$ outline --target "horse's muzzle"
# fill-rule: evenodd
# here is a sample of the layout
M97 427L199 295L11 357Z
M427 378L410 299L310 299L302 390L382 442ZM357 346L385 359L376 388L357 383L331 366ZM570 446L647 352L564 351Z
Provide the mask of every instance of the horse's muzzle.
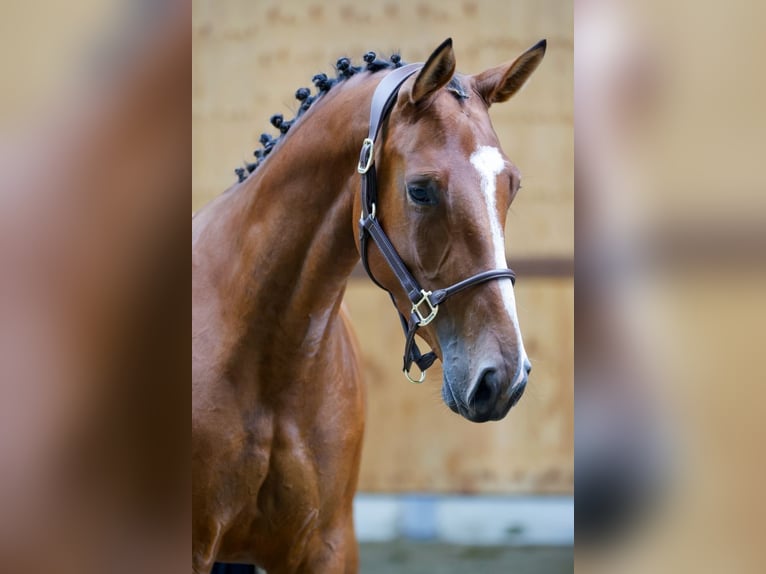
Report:
M445 402L450 409L473 422L485 422L493 420L500 420L505 417L512 407L518 403L525 390L531 368L529 361L525 359L514 375L513 379L508 380L505 367L486 367L481 371L476 379L466 392L462 393L457 389L445 378L442 390L442 394Z

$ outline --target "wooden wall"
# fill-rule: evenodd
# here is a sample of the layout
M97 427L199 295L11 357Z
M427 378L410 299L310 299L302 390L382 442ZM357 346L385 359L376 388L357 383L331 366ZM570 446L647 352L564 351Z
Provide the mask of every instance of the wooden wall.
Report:
M388 299L365 278L351 279L346 299L364 351L368 384L368 423L360 488L369 491L519 492L557 493L573 491L573 285L570 265L573 254L573 27L571 2L552 0L430 0L362 2L309 0L194 0L193 123L193 211L199 208L235 181L232 169L251 156L261 132L273 132L267 121L272 113L292 114L297 106L292 94L319 71L330 72L337 57L348 54L357 62L368 49L387 54L398 49L407 61L423 60L445 37L453 37L459 71L473 73L512 59L542 37L549 39L547 57L525 89L508 103L492 107L491 115L503 148L523 173L523 188L509 214L506 232L509 261L521 274L516 290L522 331L534 368L528 390L518 407L502 422L474 425L453 414L439 400L440 371L434 367L425 386L407 384L400 371L403 336Z

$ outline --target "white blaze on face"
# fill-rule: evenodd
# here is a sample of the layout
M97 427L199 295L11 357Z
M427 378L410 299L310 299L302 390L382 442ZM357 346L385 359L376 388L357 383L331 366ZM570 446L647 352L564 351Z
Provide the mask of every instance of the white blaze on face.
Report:
M481 182L481 187L487 209L491 235L493 241L495 264L497 269L508 269L505 254L505 245L503 232L497 217L497 208L496 191L497 177L504 169L505 163L498 149L491 146L480 146L470 157L470 161L479 174ZM527 357L523 344L516 309L513 287L509 280L501 279L499 283L506 311L515 329L519 347L519 371L516 382L522 378L524 373L523 364Z

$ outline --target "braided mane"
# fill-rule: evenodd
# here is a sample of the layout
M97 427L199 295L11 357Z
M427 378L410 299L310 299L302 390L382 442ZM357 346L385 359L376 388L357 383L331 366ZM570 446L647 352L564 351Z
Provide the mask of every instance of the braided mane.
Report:
M289 130L292 126L322 95L331 90L334 86L360 72L367 71L374 73L381 70L398 68L405 64L399 54L392 54L388 60L378 58L375 52L369 51L363 57L364 64L359 66L353 66L350 59L346 57L339 58L335 65L336 78L330 78L324 73L319 73L313 76L312 82L316 88L316 93L312 95L310 89L305 87L299 88L295 93L295 98L301 103L295 118L285 121L283 114L275 114L271 116L270 123L280 131L276 137L268 133L262 133L259 139L261 147L254 151L255 161L251 163L246 163L244 167L239 167L234 170L240 182L244 181L250 173L254 172L261 163L272 151L276 145Z

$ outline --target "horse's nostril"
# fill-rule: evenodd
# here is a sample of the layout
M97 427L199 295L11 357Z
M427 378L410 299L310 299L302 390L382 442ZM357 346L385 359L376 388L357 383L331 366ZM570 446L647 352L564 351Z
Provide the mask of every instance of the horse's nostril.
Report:
M481 380L475 393L474 398L475 403L480 404L484 403L490 400L493 391L489 383L487 383L485 379Z
M524 392L527 382L526 376L513 390L510 398L511 406L515 406L521 398Z
M496 392L497 386L497 372L493 369L487 369L482 374L476 385L473 395L470 400L470 404L478 411L483 411L492 405L492 401Z

